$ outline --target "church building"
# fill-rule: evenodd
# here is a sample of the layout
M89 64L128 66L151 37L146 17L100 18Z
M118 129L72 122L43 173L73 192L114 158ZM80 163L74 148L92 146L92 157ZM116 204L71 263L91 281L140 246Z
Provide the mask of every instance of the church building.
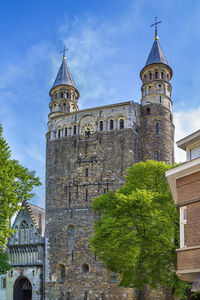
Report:
M149 159L165 161L172 164L174 160L174 129L172 112L171 87L172 70L167 61L159 43L156 32L153 44L145 65L140 72L141 84L141 99L140 103L130 101L91 108L79 110L79 91L75 84L66 62L66 58L63 54L63 59L55 81L49 93L50 97L46 153L46 211L45 254L45 299L92 300L99 299L110 299L117 300L126 299L133 300L137 298L132 289L118 287L119 279L118 275L106 269L91 250L88 241L93 231L93 224L97 217L91 209L91 202L93 198L111 190L115 190L123 184L127 168L135 163ZM149 292L142 299L173 299L161 290L158 297Z

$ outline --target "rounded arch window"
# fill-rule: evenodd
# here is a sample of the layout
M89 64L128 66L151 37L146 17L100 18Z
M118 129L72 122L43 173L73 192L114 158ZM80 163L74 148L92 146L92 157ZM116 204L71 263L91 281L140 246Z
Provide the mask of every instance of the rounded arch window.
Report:
M67 91L67 98L71 99L70 98L70 93L71 92Z
M161 72L161 79L164 79L164 72Z
M121 118L119 121L119 127L120 129L124 129L124 119Z
M152 86L149 86L148 89L149 92L151 92L151 90Z
M103 120L99 121L99 130L102 131L103 131L103 121L101 121Z
M25 220L21 222L20 229L20 239L21 243L25 243L28 242L28 238L29 228L28 224Z
M63 98L63 92L60 92L60 98Z
M57 99L57 93L54 94L54 99Z
M167 74L167 80L169 80L169 74Z
M114 120L112 119L110 119L109 124L109 129L112 130L114 129Z
M158 71L155 71L155 79L159 78L158 77Z
M74 236L75 230L75 226L73 225L69 225L68 228L68 234L72 236L73 234Z
M152 78L152 73L150 71L149 76L150 81Z
M84 273L88 273L89 271L89 265L87 264L82 264L81 269L82 272Z
M150 108L148 106L147 110L147 114L150 114Z

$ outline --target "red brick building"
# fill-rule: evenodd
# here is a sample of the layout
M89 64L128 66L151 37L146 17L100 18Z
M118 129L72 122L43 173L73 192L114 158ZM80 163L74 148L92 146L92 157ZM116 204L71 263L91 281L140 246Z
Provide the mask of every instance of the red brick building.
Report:
M174 200L179 211L180 221L180 246L177 250L177 268L176 273L182 280L193 283L192 291L200 291L200 239L200 129L192 134L184 138L177 142L178 147L186 151L186 162L179 166L166 172L166 176L171 189Z

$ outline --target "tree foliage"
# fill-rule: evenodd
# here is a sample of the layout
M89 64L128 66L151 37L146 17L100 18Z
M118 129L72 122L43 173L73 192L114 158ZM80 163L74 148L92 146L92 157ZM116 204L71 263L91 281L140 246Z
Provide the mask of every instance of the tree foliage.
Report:
M35 176L35 172L29 170L20 165L18 161L11 159L11 152L9 147L2 135L2 128L0 125L0 251L3 249L9 236L13 231L10 227L10 221L14 214L21 209L21 203L25 200L27 200L34 196L31 192L32 188L41 184L39 178ZM0 253L1 263L3 263L3 259L7 256Z
M134 287L137 289L141 289L147 284L154 289L161 285L176 289L176 295L183 295L186 285L179 280L174 271L176 252L176 247L175 243L178 239L178 214L170 191L165 176L165 172L173 167L163 162L151 161L148 161L135 164L127 170L127 176L125 176L125 183L120 189L115 192L110 192L94 199L92 205L95 212L100 216L95 223L95 231L90 241L94 251L107 268L120 274L121 280L120 285L126 287Z

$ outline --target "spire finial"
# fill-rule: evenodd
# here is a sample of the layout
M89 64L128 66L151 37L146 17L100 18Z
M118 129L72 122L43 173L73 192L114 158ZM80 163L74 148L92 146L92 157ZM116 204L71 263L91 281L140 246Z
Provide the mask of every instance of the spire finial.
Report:
M65 52L66 51L70 49L65 48L65 45L64 48L61 52L60 50L60 53L63 53L63 61L67 60L66 59Z
M157 29L157 24L161 23L163 21L158 21L157 23L157 17L155 17L155 23L151 25L151 27L155 26L155 35L154 39L157 40L158 40Z

